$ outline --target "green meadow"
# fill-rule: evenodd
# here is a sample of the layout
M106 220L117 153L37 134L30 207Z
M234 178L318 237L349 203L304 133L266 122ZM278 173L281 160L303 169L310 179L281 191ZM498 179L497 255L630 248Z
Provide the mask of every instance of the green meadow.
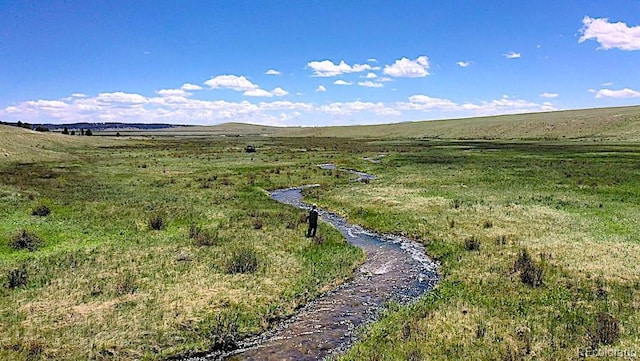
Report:
M374 136L370 127L348 129L349 136L329 137L315 129L251 129L251 135L242 134L243 126L207 134L207 129L131 137L73 137L0 127L0 198L0 359L162 359L187 352L230 347L239 339L263 331L321 293L348 279L365 255L345 242L339 232L321 223L319 240L304 239L304 212L270 200L267 190L316 183L321 186L306 190L306 199L377 232L405 235L424 244L428 254L440 263L441 280L435 289L410 306L388 305L379 322L360 330L360 340L341 360L525 360L580 359L581 354L624 352L639 354L640 320L640 192L640 143L635 142L637 107L600 113L583 111L572 118L588 129L572 138L566 113L521 116L530 124L564 124L562 132L547 133L537 128L532 137L472 137L473 130L426 136L447 123L424 124L410 136L381 132ZM319 169L316 165L329 161L378 176L368 183L352 182L350 174ZM499 119L487 118L488 123L508 129ZM245 153L246 144L256 145L257 153ZM481 128L483 119L467 122Z

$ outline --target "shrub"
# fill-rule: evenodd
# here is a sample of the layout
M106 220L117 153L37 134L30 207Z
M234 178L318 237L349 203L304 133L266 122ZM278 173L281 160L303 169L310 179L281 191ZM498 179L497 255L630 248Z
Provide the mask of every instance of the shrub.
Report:
M483 228L488 229L488 228L492 228L493 226L493 224L491 220L485 220L483 224Z
M260 218L254 218L252 222L253 228L257 230L262 229L263 225L263 220Z
M26 286L28 277L26 269L24 267L14 269L9 271L7 277L7 282L5 286L10 289L14 289L19 287Z
M210 349L213 351L226 350L230 350L236 348L240 336L239 331L238 314L227 312L218 314L206 333L207 337L211 343Z
M613 315L603 312L599 312L596 317L593 332L590 332L590 336L593 348L597 350L598 344L611 345L619 338L619 322Z
M465 239L465 249L468 251L479 251L480 249L480 241L475 237L469 237Z
M49 208L47 206L43 205L39 207L32 210L31 215L35 216L39 216L43 217L48 216L51 212Z
M27 249L32 252L36 250L43 245L43 241L39 237L33 233L23 229L22 231L21 231L13 237L9 244L13 248L17 250Z
M455 199L450 202L452 208L457 209L459 209L461 207L462 203L462 201L458 199Z
M534 262L526 249L522 249L518 258L514 264L514 271L520 272L520 278L523 283L528 285L532 287L540 287L543 283L543 272L542 267Z
M165 223L163 217L159 215L155 215L149 219L148 225L151 230L160 230L164 229L165 225Z
M225 266L225 270L227 274L248 273L253 273L257 271L258 267L258 260L257 253L252 249L248 248L244 248L239 250L234 251L227 261Z

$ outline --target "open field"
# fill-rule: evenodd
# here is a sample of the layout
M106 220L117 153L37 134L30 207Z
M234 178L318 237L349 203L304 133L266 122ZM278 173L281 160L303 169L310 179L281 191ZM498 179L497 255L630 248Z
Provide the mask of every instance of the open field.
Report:
M406 309L391 304L382 320L362 332L362 340L342 358L349 360L496 359L500 360L579 359L579 349L622 350L639 354L640 320L640 220L640 144L624 140L636 140L638 108L621 108L629 112L617 132L592 131L593 138L570 140L424 140L416 131L414 139L371 138L362 132L352 138L296 137L162 137L155 133L155 139L113 139L93 136L95 144L70 142L50 148L53 155L38 159L39 147L27 142L0 162L0 275L5 285L0 291L0 324L5 331L0 337L0 358L117 359L158 359L187 350L223 347L241 335L258 332L323 290L346 278L363 257L359 251L345 244L338 233L322 224L320 230L326 241L320 246L303 238L302 212L270 201L264 190L316 182L322 187L307 190L308 199L353 221L384 233L402 233L425 244L428 253L441 262L442 279L436 290ZM351 182L345 173L319 170L315 164L329 162L377 175L369 184ZM39 236L44 244L35 251L16 251L8 245L24 229ZM239 254L255 261L255 269L233 274L230 267ZM151 230L149 222L159 216L166 224L162 230ZM9 287L11 280L19 281L23 270L28 274L25 286ZM52 212L44 217L30 215L43 204ZM242 151L247 143L255 144L259 152L248 154ZM560 134L570 134L572 121L568 117ZM58 135L48 134L53 143L59 142Z

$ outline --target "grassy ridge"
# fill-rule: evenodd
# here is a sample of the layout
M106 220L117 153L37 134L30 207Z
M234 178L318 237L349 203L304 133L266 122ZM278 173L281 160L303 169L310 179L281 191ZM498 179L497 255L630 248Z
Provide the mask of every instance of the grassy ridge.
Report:
M171 129L151 132L135 132L130 134L139 135L161 135L204 136L215 135L238 136L250 136L257 135L287 137L377 138L480 139L510 139L543 140L586 139L626 141L640 141L640 106L628 107L604 108L482 117L462 119L408 122L403 123L361 126L293 127L271 127L246 124L230 123L213 126L189 127L179 127Z

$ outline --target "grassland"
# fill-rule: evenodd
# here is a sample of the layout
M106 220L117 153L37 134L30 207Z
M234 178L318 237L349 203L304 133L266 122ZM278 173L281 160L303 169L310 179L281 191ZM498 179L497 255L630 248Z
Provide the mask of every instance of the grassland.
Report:
M0 359L161 359L181 352L230 347L241 337L260 331L350 275L363 256L361 251L346 244L337 231L322 224L319 231L325 241L320 244L304 238L304 212L271 201L265 190L310 182L333 184L348 181L316 168L315 154L264 144L259 155L243 153L244 144L231 141L113 140L94 137L92 146L82 138L51 134L43 135L26 132L21 142L0 164L0 329ZM42 244L31 251L14 249L11 245L23 231L40 239ZM44 159L37 162L43 142L52 148ZM51 212L46 216L31 214L44 206Z
M28 273L27 285L0 290L0 324L5 331L0 337L0 358L50 357L54 358L157 359L186 350L225 346L239 336L260 331L322 290L348 277L363 255L345 244L338 233L323 224L320 230L327 240L320 246L302 238L301 212L270 201L264 190L309 183L322 185L307 191L307 198L360 224L384 233L402 233L425 244L428 253L441 263L442 280L434 291L410 307L389 306L382 320L361 332L361 341L342 358L346 360L409 360L436 359L527 360L580 359L579 350L624 350L640 355L640 273L639 212L640 146L637 142L638 107L488 118L487 127L500 126L502 139L493 139L498 128L483 129L481 119L426 124L402 139L412 124L331 130L286 129L292 137L248 136L235 124L236 137L197 136L130 139L95 138L94 144L74 143L51 146L45 159L38 160L40 147L29 145L0 162L0 275L7 283L23 269ZM351 182L348 175L317 169L316 164L329 161L377 175L369 184ZM12 250L8 243L22 228L40 236L45 246L33 252ZM229 262L237 254L253 255L258 262L257 272L229 273ZM511 120L531 117L528 136L509 129ZM149 220L158 216L167 222L164 230L149 230ZM44 204L52 210L47 217L31 216L31 212ZM437 134L423 130L435 125L452 128ZM259 151L249 155L241 150L251 142ZM190 237L194 225L200 228L203 238ZM465 128L473 124L480 128L459 135ZM455 136L478 139L442 140ZM364 157L378 158L380 163L365 161ZM556 124L553 133L544 125Z

